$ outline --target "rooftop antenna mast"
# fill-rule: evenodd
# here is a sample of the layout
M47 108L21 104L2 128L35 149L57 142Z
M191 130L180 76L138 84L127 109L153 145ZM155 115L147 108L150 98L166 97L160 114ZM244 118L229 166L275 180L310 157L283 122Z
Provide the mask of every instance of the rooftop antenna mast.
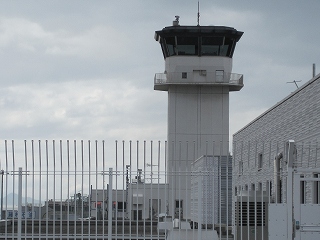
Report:
M295 83L295 84L298 90L299 87L297 83L297 82L301 82L301 80L299 81L293 80L295 81L289 82L286 83Z
M197 26L200 26L200 5L198 0L198 7L197 20Z
M313 72L312 77L314 78L316 74L316 67L314 62L313 65Z

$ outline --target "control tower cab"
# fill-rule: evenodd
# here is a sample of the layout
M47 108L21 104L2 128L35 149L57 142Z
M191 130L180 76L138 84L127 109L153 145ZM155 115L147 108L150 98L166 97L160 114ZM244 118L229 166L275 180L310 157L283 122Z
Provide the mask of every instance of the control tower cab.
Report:
M239 91L243 86L242 74L231 74L232 66L232 58L236 44L242 36L243 32L238 31L234 28L221 26L179 26L174 26L166 27L159 31L155 31L155 39L160 43L165 61L165 72L161 74L156 74L154 89L167 91L170 85L186 85L190 84L220 86L228 86L231 91Z

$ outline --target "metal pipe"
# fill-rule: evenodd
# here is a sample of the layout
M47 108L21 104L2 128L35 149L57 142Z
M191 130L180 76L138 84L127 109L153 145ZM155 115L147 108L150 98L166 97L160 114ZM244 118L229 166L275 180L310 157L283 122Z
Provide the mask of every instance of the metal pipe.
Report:
M4 219L3 214L3 184L4 170L1 170L1 219Z
M22 169L20 166L19 170L18 179L18 229L17 231L18 235L18 239L21 239L22 221Z
M108 240L111 240L112 238L112 200L113 202L112 195L112 184L113 172L113 168L109 168L109 177L108 194Z
M275 203L280 203L281 201L281 187L280 170L280 161L283 157L283 155L284 154L280 153L278 154L277 154L274 160L274 191Z

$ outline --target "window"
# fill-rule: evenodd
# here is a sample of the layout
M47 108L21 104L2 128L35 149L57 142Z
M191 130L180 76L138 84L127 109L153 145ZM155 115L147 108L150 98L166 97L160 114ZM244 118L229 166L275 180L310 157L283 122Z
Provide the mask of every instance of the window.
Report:
M224 71L222 70L216 70L216 82L223 82L224 78Z
M198 55L198 38L196 37L177 37L177 55Z
M261 170L263 167L263 155L264 154L260 153L258 155L258 170Z
M169 57L175 55L205 56L219 56L232 57L234 49L235 43L234 39L223 36L216 37L208 36L197 36L191 37L186 35L182 33L181 35L175 36L168 36L164 37L161 46L163 50L165 57Z
M305 190L306 186L305 181L300 181L300 202L301 204L305 204L306 202L306 190L305 192L306 188ZM301 178L304 178L303 174L302 176L301 174Z
M126 210L126 202L118 202L118 207L117 207L119 211Z
M232 50L234 46L234 40L229 38L223 37L202 37L201 51L201 55L206 56L223 56L232 57Z
M182 72L182 79L187 79L187 72Z
M175 203L176 206L174 207L179 208L181 207L182 209L182 200L178 201L180 200L176 200Z
M224 41L224 45L221 47L220 52L220 56L225 56L232 57L232 55L234 47L234 40L229 38L225 38Z
M313 200L314 198L313 203L315 204L319 204L320 202L320 182L318 181L314 181L313 184ZM320 174L314 174L314 178L319 178L320 176Z
M266 186L269 190L269 196L272 196L272 181L267 181L266 184Z
M168 37L164 40L166 41L167 51L168 56L176 55L176 44L175 37Z
M223 47L224 37L202 37L201 54L201 55L218 56L220 55L220 51L221 51Z
M243 163L241 160L239 163L239 175L242 175L243 173Z
M183 218L183 200L175 200L175 214L174 212L175 218Z

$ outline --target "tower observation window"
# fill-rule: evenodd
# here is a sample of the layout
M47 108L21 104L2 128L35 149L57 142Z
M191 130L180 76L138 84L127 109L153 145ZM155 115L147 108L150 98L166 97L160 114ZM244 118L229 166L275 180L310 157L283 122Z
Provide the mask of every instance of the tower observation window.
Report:
M233 38L222 36L214 36L216 37L208 36L196 36L192 37L184 36L165 36L162 41L162 47L165 57L168 57L176 55L204 56L221 56L232 57L235 44L235 40Z
M196 37L177 37L177 51L178 55L198 55L198 38Z
M228 38L222 37L202 37L201 54L201 55L208 56L226 56L231 57L231 50L233 46L233 40Z
M201 54L202 55L218 56L220 55L220 51L222 51L224 39L223 37L202 37Z
M168 56L176 55L176 38L174 37L167 37L166 40L166 44L167 48Z

